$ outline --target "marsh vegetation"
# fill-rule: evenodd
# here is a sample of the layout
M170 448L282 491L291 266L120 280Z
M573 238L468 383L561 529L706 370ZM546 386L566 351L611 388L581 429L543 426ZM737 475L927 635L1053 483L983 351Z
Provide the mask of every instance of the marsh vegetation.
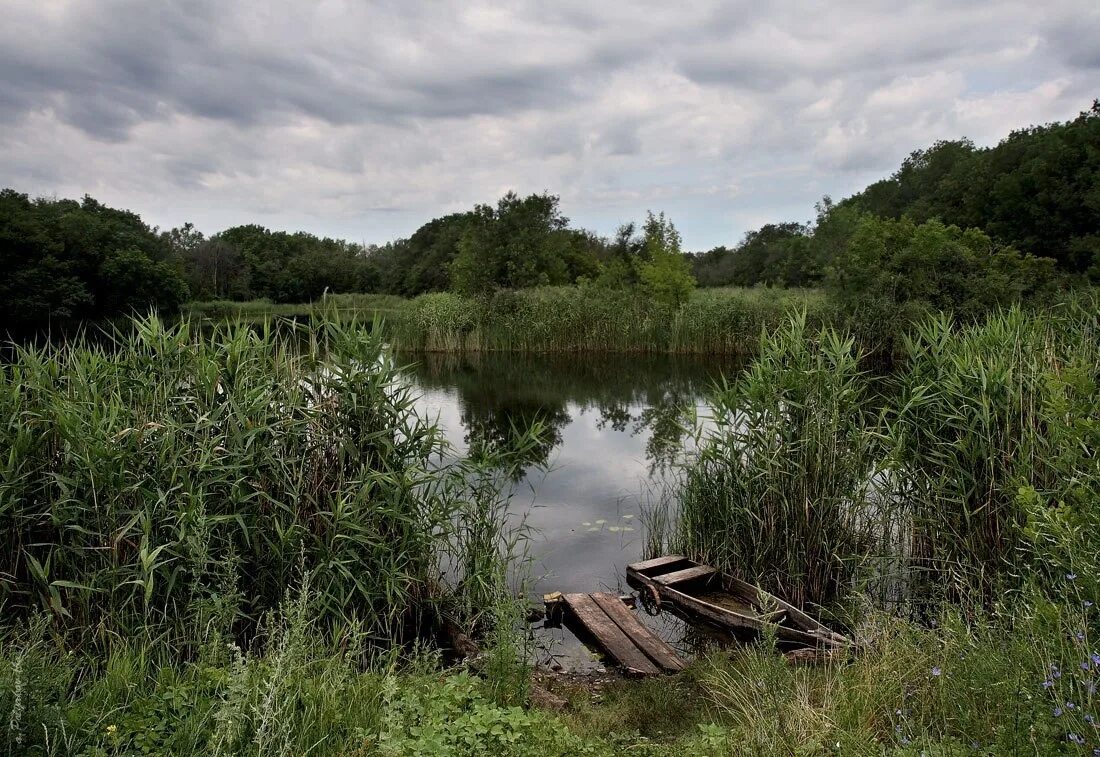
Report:
M569 226L552 195L514 196L430 222L407 239L372 248L244 225L207 238L188 225L162 233L95 201L34 200L9 190L0 195L0 301L9 335L0 370L0 604L0 750L7 754L671 754L1077 754L1100 750L1100 373L1095 204L1081 193L1096 172L1097 107L1073 121L1015 133L994 149L947 142L913 154L894 176L841 203L823 202L814 223L763 227L733 249L688 255L671 220L659 212L607 239ZM773 641L703 652L675 681L609 683L597 694L589 681L539 680L568 700L561 713L533 707L527 615L531 546L513 494L553 462L574 416L593 410L593 430L639 435L629 452L662 473L647 510L630 514L631 550L678 550L782 594L858 639L858 653L802 668L778 654ZM685 353L722 368L704 380L676 369L655 369L653 386L620 388L595 353L619 353L617 370ZM420 362L418 389L453 391L463 439L425 412L402 361ZM536 353L560 367L546 375L523 369ZM510 391L513 411L489 398Z

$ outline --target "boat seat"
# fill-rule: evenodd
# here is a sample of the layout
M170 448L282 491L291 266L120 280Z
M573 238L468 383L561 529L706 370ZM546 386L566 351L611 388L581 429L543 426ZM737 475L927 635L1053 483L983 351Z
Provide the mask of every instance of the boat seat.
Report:
M666 586L695 580L713 575L717 573L716 569L708 566L697 566L655 576L651 579L658 583Z

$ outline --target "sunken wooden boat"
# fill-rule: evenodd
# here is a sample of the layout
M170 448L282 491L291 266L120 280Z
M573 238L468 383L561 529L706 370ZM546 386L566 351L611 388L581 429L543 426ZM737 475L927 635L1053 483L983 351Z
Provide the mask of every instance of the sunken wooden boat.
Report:
M699 617L739 635L756 635L771 630L781 644L830 648L848 646L851 642L792 605L760 588L710 567L679 555L670 555L627 565L627 579L629 584L646 595L672 607L683 614Z

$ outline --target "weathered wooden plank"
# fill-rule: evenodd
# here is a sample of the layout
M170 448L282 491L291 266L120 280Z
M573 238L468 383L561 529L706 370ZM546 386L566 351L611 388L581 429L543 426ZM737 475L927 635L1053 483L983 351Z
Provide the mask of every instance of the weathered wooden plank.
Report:
M664 585L670 585L687 582L715 574L717 571L713 567L705 566L697 566L661 575L655 576L653 580Z
M630 564L628 568L640 572L672 564L686 560L685 556L677 555L668 555Z
M564 600L578 622L582 624L596 640L602 649L617 663L631 672L642 675L656 675L661 672L656 665L625 633L589 595L578 593L564 594Z
M618 598L606 593L592 593L591 598L632 641L654 662L665 672L677 672L683 670L687 664L676 654L674 649L645 626L639 620Z

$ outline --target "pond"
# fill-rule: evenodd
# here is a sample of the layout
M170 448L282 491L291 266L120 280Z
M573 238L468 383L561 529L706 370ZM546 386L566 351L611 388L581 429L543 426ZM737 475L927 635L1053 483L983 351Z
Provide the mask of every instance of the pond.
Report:
M644 557L646 505L658 495L661 482L673 474L672 463L690 439L684 423L688 413L705 410L705 395L717 379L733 376L740 366L728 359L658 355L527 355L506 353L400 355L398 362L410 364L405 371L418 396L418 411L438 422L448 440L462 453L477 445L503 447L537 420L545 427L539 443L528 455L529 466L516 483L510 511L530 529L529 555L532 559L531 596L537 599L549 591L629 593L625 580L625 566ZM562 629L539 628L536 632L536 662L582 671L597 664L570 633ZM655 619L638 614L665 639L688 655L698 641L697 632L666 613Z

